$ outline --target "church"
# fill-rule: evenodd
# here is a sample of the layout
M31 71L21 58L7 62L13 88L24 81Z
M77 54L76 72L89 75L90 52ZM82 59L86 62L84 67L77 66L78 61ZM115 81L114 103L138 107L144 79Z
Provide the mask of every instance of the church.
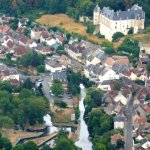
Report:
M131 8L126 11L119 11L121 10L114 12L116 11L112 10L108 7L103 7L101 10L100 7L97 5L95 8L93 14L93 21L94 25L95 25L99 26L99 31L101 35L104 35L106 40L112 41L112 35L113 37L114 33L119 32L124 33L122 34L127 35L130 30L132 29L134 34L138 33L139 31L144 29L145 16L145 12L141 9L143 8L137 5L139 4L134 4Z

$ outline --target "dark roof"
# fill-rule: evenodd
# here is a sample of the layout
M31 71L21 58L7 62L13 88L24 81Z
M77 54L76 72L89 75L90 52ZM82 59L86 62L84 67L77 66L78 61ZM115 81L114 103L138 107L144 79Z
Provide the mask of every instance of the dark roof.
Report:
M66 71L57 71L53 73L52 76L53 76L53 80L57 79L61 81L62 82L67 82L67 75Z
M125 117L120 115L116 116L113 118L114 122L124 122L125 121Z
M114 10L112 10L108 7L103 7L102 11L101 9L101 14L112 20L117 20L115 21L119 20L123 20L134 19L145 19L145 13L142 9L142 8L137 5L139 4L134 4L132 8L127 10L128 11L120 11L114 12ZM98 9L97 7L96 10Z
M124 71L129 70L129 69L128 65L114 64L112 68L115 72L119 73L123 73Z

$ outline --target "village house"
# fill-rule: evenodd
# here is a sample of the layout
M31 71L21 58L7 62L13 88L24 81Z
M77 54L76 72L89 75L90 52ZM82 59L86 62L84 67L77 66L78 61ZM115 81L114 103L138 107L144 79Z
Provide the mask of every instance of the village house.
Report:
M78 48L74 45L65 45L65 47L64 47L66 52L72 57L77 60L80 61L80 59L82 56L82 54Z
M95 64L101 63L102 64L106 58L106 55L104 51L103 51L97 50L99 51L96 51L89 55L86 59L86 66L91 65L92 64L93 65L97 65Z
M63 53L60 57L60 62L65 65L70 65L71 63L71 59L65 55Z
M60 57L56 57L52 56L54 57L47 58L45 62L45 66L46 70L52 72L61 71L66 69L66 67L60 63L59 58Z
M59 80L63 83L67 83L67 74L66 70L59 70L61 71L56 71L52 73L52 80L58 79Z
M109 91L113 90L114 85L114 81L110 80L106 81L101 82L103 83L99 83L97 87L103 90L104 91Z
M146 54L150 54L150 44L148 44L150 43L146 44L139 42L140 51L142 52L142 51Z
M124 129L125 123L125 117L122 115L118 115L113 118L114 122L114 129Z
M7 67L5 64L1 63L0 64L0 80L3 81L8 80L6 81L15 80L19 81L20 80L20 76L16 69Z
M29 19L27 18L21 18L20 20L19 18L18 27L20 28L22 26L26 26L29 21Z
M150 140L146 138L144 138L141 142L142 149L143 148L147 150L150 148Z
M45 29L41 27L34 27L31 31L30 36L32 40L36 40L36 41L40 40L41 34L44 30L45 32Z
M2 31L2 33L6 34L10 29L11 28L7 25L0 25L0 31Z
M133 29L133 33L135 34L139 32L139 31L144 29L145 16L145 12L141 9L143 8L137 5L139 4L134 4L131 8L126 11L120 11L114 12L116 11L112 10L108 7L103 7L101 10L100 7L97 5L95 8L93 14L93 21L94 25L98 25L99 27L99 31L101 35L104 35L107 40L112 41L112 35L113 37L114 33L119 32L124 33L122 34L127 35L130 30Z
M119 75L113 70L112 69L107 67L102 67L104 68L101 68L99 76L100 83L101 82L109 80L114 80L119 79Z
M127 104L129 100L129 99L124 96L120 91L118 94L114 99L114 100L116 103L120 102L124 105L128 105Z

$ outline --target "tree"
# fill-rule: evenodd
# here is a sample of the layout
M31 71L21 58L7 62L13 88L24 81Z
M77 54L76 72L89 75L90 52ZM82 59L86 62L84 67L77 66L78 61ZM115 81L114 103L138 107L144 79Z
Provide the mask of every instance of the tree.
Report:
M64 89L60 81L61 80L53 80L53 82L51 88L52 93L57 96L65 94L64 93Z
M44 65L40 65L37 67L37 71L40 73L44 73L45 71L45 66Z
M113 42L117 42L119 39L120 38L124 36L124 34L120 32L117 32L113 34L112 39L113 37Z
M135 80L135 83L141 85L145 85L145 82L141 80L137 80L139 79Z
M122 89L123 83L119 80L117 80L114 85L113 89L117 91L120 91L121 87Z
M115 53L114 49L113 48L109 48L109 47L105 49L105 53L110 55Z
M0 116L0 128L6 128L10 129L11 128L14 126L14 121L10 118L6 116Z
M52 150L48 145L44 145L42 149L43 150Z
M18 144L20 145L16 145L13 149L14 150L24 150L23 144Z
M28 89L32 89L33 88L33 84L30 78L28 78L23 82L22 87Z
M71 140L67 138L68 137L64 135L60 135L56 141L56 143L55 150L77 150L77 149Z
M148 63L147 66L147 72L150 73L150 63Z
M27 28L25 28L23 32L24 35L30 38L30 30Z
M132 28L130 28L128 32L128 34L133 34L134 33L134 29Z
M44 60L45 56L41 54L38 54L38 53L34 51L31 51L23 55L20 59L19 64L25 67L32 66L32 67L36 67L43 64L44 62Z
M63 100L55 99L54 101L55 105L56 105L62 108L66 108L67 107L67 103L62 101Z
M100 143L95 146L95 150L106 150L106 146L103 144Z
M9 92L13 92L12 91L14 87L9 83L11 82L5 81L1 82L0 83L0 90L4 90Z
M124 148L124 143L125 145L124 140L123 142L120 138L118 141L117 139L117 148L120 149L120 148Z
M10 19L10 23L9 21L10 27L14 30L16 30L18 28L18 24L19 20L16 18L11 20Z
M38 150L38 149L37 145L33 142L31 141L29 141L23 144L23 150Z
M12 145L9 139L8 139L4 137L0 136L0 149L4 150L2 149L7 150L11 150L12 149Z
M94 30L95 30L95 26L93 25L87 25L87 29L86 32L92 34L93 34Z

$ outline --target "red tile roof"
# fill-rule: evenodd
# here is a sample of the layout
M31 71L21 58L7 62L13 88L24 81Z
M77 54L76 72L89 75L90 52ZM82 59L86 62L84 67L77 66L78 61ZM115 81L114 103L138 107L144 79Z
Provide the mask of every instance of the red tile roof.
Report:
M7 33L10 28L9 26L5 25L0 25L0 30L6 33L6 31Z

